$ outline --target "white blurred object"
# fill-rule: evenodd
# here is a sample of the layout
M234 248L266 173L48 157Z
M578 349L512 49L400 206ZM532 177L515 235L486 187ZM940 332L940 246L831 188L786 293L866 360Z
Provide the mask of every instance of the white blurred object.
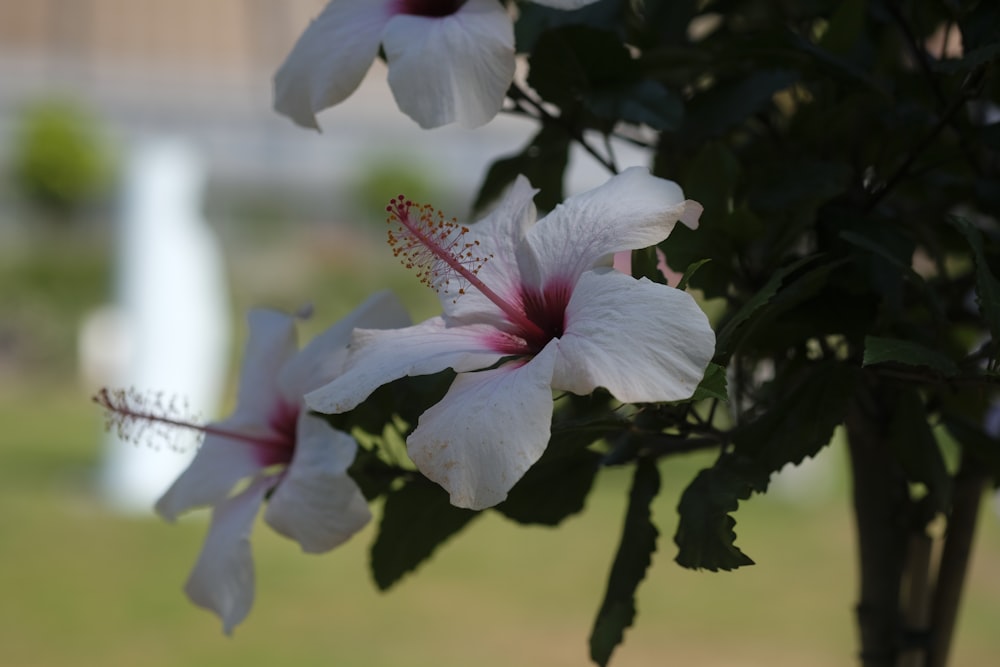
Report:
M134 150L128 165L121 204L116 273L117 309L85 326L82 346L91 350L84 353L85 367L119 369L104 382L112 388L131 388L151 396L159 394L184 406L185 417L195 416L203 423L214 416L227 370L229 334L229 309L222 258L216 241L200 211L205 174L202 162L189 144L181 140L161 138L142 143ZM155 447L143 442L123 442L113 433L107 434L106 455L102 473L102 491L114 509L125 512L146 512L192 458L198 443L198 433L179 431L173 435L169 447Z
M787 464L771 476L769 486L769 494L773 497L796 504L820 504L833 498L836 492L837 482L835 461L829 452L832 446L827 445L814 456L806 458L799 465Z

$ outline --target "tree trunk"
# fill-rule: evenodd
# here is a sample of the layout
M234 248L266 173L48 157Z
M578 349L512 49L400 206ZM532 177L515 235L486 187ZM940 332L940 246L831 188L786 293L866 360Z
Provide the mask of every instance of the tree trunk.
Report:
M860 642L860 660L862 667L895 667L902 651L904 634L900 605L900 595L910 529L911 505L905 475L893 457L888 440L890 416L876 389L869 392L863 390L848 410L846 421L853 480L853 503L857 530L860 580L860 598L856 610Z

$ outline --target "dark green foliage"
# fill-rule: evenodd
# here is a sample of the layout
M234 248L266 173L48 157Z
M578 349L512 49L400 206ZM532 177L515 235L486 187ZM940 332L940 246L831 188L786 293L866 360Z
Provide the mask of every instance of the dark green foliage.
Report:
M930 521L936 513L947 511L950 500L952 483L939 447L925 416L927 411L918 392L912 389L904 389L898 393L888 429L892 435L890 442L894 453L900 462L909 481L923 484L927 489L926 502L928 509L926 521Z
M495 509L508 518L522 524L558 525L566 518L583 510L586 498L593 484L602 456L591 450L550 445L546 453L525 475L509 494L507 499Z
M449 501L448 494L435 484L420 476L414 476L387 495L377 537L371 549L371 568L377 586L382 590L388 589L430 557L439 546L478 516L477 512L453 507Z
M786 277L790 275L808 263L812 258L804 258L775 272L767 283L740 307L717 333L716 357L725 360L732 353L740 330L753 316L775 296Z
M637 463L618 551L610 574L604 600L598 612L590 638L591 658L602 667L607 664L615 647L621 643L625 629L631 626L636 615L635 594L649 567L659 533L652 520L650 506L660 489L660 477L654 460L642 459Z
M718 364L713 363L709 363L705 373L704 377L693 395L691 400L696 401L708 399L715 399L723 401L728 400L727 388L726 369Z
M956 364L946 356L937 351L912 341L883 338L868 336L865 340L863 366L887 363L895 363L916 366L923 366L934 370L946 376L955 375L958 371Z
M985 319L994 340L1000 339L1000 286L991 270L986 256L983 242L980 234L967 219L952 217L951 221L963 235L971 247L975 264L975 291L980 311ZM994 360L998 356L994 353Z
M495 161L488 171L473 206L476 211L481 211L496 200L519 175L524 175L539 192L533 201L542 212L550 210L563 200L563 176L568 160L571 137L561 128L549 125L542 128L520 153Z
M545 32L534 45L528 82L538 94L561 109L563 116L573 120L586 113L595 118L592 124L610 129L615 120L636 124L644 124L659 130L674 129L679 126L683 109L681 101L661 83L646 77L640 66L613 32L582 25L572 25Z
M601 0L574 11L563 11L531 3L524 3L519 6L520 15L515 27L516 48L519 53L529 53L534 49L539 38L547 32L564 26L579 25L603 29L620 23L630 0Z
M781 378L782 387L772 387L778 407L764 412L754 421L733 431L733 449L721 455L713 467L701 471L682 496L678 509L680 520L675 538L679 549L676 561L682 566L695 569L728 570L754 563L735 544L735 520L731 515L738 507L738 502L749 498L752 493L766 491L771 475L789 463L797 464L814 455L830 441L835 427L842 421L848 402L854 392L856 372L831 363L824 363L819 368L803 367Z
M656 460L699 449L716 451L717 460L692 480L680 499L676 561L684 567L728 571L754 562L735 544L739 503L767 490L773 473L817 454L846 421L854 453L863 441L901 491L898 506L875 508L904 533L923 534L932 516L951 518L955 467L947 465L938 438L995 477L1000 471L992 398L997 392L1000 324L1000 127L994 112L1000 105L1000 7L994 2L811 0L806 2L603 0L572 13L520 2L516 33L518 52L528 55L527 84L511 87L507 109L537 121L539 128L524 148L493 163L475 200L476 209L486 208L521 173L541 190L535 203L549 211L567 195L564 177L573 145L612 173L625 143L646 151L653 173L676 181L705 208L696 231L679 224L660 246L633 252L632 274L664 284L657 250L673 271L685 270L680 286L703 298L716 332L716 354L691 401L622 407L601 390L588 397L560 396L549 450L495 511L522 523L553 525L582 510L599 464L637 467L620 548L591 640L592 658L605 665L635 616L634 591L646 572L657 537L647 509L657 487ZM395 494L428 492L411 484L390 491L413 473L378 449L363 456L355 471L367 494L388 494L384 530L405 513ZM432 536L385 581L394 581L468 520L443 509L440 525L431 522ZM409 410L402 422L412 425L425 401L395 407L376 395L372 414L353 423L378 436L397 410ZM896 617L881 620L889 627L902 627Z
M369 434L380 436L387 427L394 425L396 415L411 428L415 427L421 414L441 399L447 391L455 377L455 373L449 369L436 374L401 378L378 388L364 401L352 410L341 414L316 414L336 428L347 431L357 428Z
M713 467L700 471L685 491L678 506L678 512L681 518L674 540L678 547L676 562L685 568L715 571L728 570L754 564L753 560L741 551L735 544L735 519L730 515L738 509L739 501L749 498L755 487L749 479L759 479L761 475L747 459L729 457L722 460Z

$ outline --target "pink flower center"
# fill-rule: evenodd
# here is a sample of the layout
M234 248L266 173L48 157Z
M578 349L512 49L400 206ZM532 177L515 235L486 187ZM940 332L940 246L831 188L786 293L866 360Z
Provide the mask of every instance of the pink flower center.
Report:
M540 291L523 286L515 302L505 299L478 278L479 269L493 256L480 254L479 241L466 242L465 236L470 230L453 219L449 220L429 206L415 204L401 195L387 205L389 229L388 239L394 253L406 267L415 270L418 277L441 294L454 293L457 300L471 286L497 306L516 329L516 333L498 332L490 342L497 351L509 354L536 354L551 340L563 335L565 324L565 311L573 287L570 283L553 282Z
M465 0L399 0L397 6L397 12L401 14L432 17L440 17L450 15L454 13L464 4Z
M530 332L522 332L528 346L538 353L550 340L562 337L565 329L565 313L572 290L571 285L564 283L554 283L549 285L541 292L522 287L521 298L526 316L542 330L542 336L532 336Z
M255 452L261 465L266 466L291 463L295 448L299 408L281 400L272 410L267 421L274 435L272 438L262 439L255 446Z

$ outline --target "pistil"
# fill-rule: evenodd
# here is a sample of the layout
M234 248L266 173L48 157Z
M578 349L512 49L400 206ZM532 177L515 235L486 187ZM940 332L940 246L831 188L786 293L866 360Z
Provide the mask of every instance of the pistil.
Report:
M290 440L284 433L282 428L272 425L281 435L274 438L257 437L207 424L201 424L180 416L171 416L172 407L161 405L158 400L154 400L152 409L144 406L149 401L141 394L134 390L111 390L103 388L91 399L106 411L108 429L115 428L122 439L128 440L130 430L156 425L196 431L208 435L213 435L277 451L288 451L294 444L294 432Z
M545 331L528 317L522 308L504 299L484 283L477 275L479 268L490 258L477 255L475 249L479 242L464 242L464 236L470 228L460 225L454 218L449 220L426 204L419 207L420 215L416 217L409 215L414 203L401 195L392 201L386 209L389 214L388 223L398 223L398 230L389 230L389 245L407 268L414 269L421 280L436 290L446 290L450 275L456 275L476 289L505 313L511 323L519 327L524 337L529 340L540 340L546 336ZM466 292L463 286L458 291L459 296Z

